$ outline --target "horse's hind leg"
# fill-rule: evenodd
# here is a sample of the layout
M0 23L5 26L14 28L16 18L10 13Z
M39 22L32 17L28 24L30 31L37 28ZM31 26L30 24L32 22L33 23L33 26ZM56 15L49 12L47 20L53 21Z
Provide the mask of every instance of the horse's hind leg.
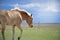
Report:
M19 36L18 39L19 40L21 39L23 30L22 31L21 25L17 25L17 26L19 29L21 31Z
M5 29L5 25L2 25L2 29L1 33L2 31L2 36L3 40L5 40L5 34L4 36Z
M12 40L14 40L15 29L15 25L13 25L12 32Z

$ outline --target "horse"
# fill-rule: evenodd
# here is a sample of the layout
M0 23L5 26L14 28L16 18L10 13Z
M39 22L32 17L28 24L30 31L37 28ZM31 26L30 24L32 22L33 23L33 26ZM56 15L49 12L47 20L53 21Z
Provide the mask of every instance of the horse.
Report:
M30 16L27 12L16 9L10 11L6 10L0 10L0 20L2 28L1 32L2 34L2 39L5 40L5 33L4 35L5 31L6 25L11 25L12 27L12 40L14 40L15 27L15 26L21 31L19 35L18 40L21 40L23 30L21 26L22 21L25 20L26 20L26 21L30 28L31 27L32 29L33 25L32 26L33 22L33 18L31 13Z

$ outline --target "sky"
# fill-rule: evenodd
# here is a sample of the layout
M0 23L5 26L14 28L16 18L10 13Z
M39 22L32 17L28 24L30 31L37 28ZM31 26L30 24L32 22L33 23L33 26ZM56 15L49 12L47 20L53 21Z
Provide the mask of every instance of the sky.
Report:
M6 9L4 10L10 10L14 8L15 7L19 7L17 8L23 9L27 11L33 15L33 22L36 23L40 22L41 23L60 23L60 0L0 0L0 9L4 9L2 10Z

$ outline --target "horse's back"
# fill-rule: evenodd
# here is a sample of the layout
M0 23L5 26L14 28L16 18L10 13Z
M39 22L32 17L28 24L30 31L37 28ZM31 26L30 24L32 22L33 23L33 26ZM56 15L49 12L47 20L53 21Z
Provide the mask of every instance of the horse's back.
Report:
M17 23L18 20L20 23L21 19L19 12L13 11L8 11L2 10L4 11L0 10L0 20L2 23L6 23L10 25L18 24ZM7 13L6 14L6 12L7 12Z

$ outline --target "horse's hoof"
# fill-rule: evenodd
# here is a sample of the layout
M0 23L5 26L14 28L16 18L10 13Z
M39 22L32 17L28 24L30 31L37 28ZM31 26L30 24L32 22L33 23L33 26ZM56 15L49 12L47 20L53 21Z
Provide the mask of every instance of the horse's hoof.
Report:
M18 37L18 40L20 40L20 37Z

